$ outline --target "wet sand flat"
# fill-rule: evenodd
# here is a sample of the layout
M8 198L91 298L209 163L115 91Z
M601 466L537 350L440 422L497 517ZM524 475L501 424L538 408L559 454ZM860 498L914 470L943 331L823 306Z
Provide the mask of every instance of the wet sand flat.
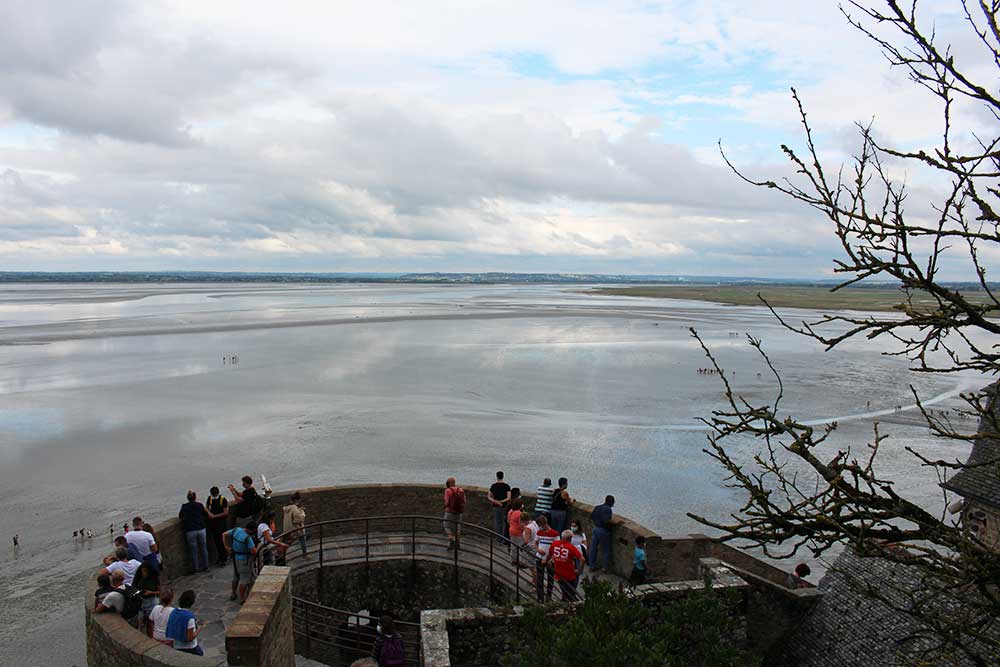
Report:
M24 655L48 664L83 664L82 629L65 622L80 617L75 582L111 548L107 530L138 514L155 521L175 515L187 488L224 487L244 474L266 474L276 488L374 481L442 482L451 473L464 484L488 485L495 470L504 469L511 483L530 490L547 477L567 476L572 493L591 502L614 492L621 512L667 535L704 530L685 517L688 510L722 517L741 505L703 450L706 434L698 420L722 403L719 379L696 372L708 364L688 330L696 326L733 378L735 388L753 401L772 401L775 384L745 341L746 332L762 338L785 379L787 410L800 419L841 422L830 446L862 446L870 438L872 418L911 404L910 383L943 406L976 379L916 375L870 342L853 343L830 355L780 327L765 309L698 302L584 295L575 286L259 285L204 285L145 288L142 297L122 299L136 286L88 286L85 293L60 285L60 301L27 285L0 291L0 480L8 510L0 537L0 644L9 647L0 664L24 664ZM933 456L963 458L913 424L893 424L885 462L899 481L899 490L937 508L940 491L902 447L912 445ZM78 527L95 530L93 540L72 540ZM745 443L739 454L750 460L754 443ZM12 533L22 536L17 553L9 546Z

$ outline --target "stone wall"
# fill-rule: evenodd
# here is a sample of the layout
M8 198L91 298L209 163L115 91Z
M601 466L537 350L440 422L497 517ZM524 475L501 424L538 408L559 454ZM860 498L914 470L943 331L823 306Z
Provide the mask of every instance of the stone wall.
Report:
M647 538L647 554L654 581L676 581L697 577L698 559L706 557L735 558L742 567L754 570L778 583L787 581L787 574L742 552L723 545L718 545L705 535L667 537L658 535L644 526L618 515L612 532L612 546L611 571L625 578L630 574L635 537L641 535ZM443 486L413 484L403 485L377 484L300 489L309 523L363 517L417 515L438 516L443 513ZM488 489L465 485L468 501L463 520L492 530L492 508L487 499ZM570 509L569 520L579 520L589 536L592 528L589 518L594 506L578 501ZM281 521L281 507L289 502L291 492L279 492L272 496L273 508ZM340 524L334 529L344 532L364 532L364 521ZM418 523L418 530L439 531L439 523ZM527 506L534 506L535 494L524 494ZM283 532L287 527L279 526Z
M309 601L339 609L357 612L361 610L385 610L393 613L398 620L417 623L422 609L473 607L501 604L506 601L499 581L492 588L488 575L460 567L457 576L457 589L455 585L456 575L452 566L436 562L402 560L373 561L367 569L364 563L317 567L295 573L295 595Z
M206 667L216 664L212 660L180 652L159 643L130 626L117 614L109 613L95 615L87 611L86 618L86 644L88 665L95 667Z
M480 667L499 664L500 656L523 649L525 644L518 633L523 607L514 607L509 609L479 608L424 611L421 617L425 667ZM634 588L633 594L638 603L652 607L661 607L705 588L705 579L647 584ZM745 595L749 585L726 566L714 559L703 559L696 563L696 570L709 575L714 589L729 589ZM554 622L572 612L571 608L553 608L550 613Z
M301 604L297 618L296 653L332 665L346 665L356 658L369 654L374 640L374 630L369 626L358 626L356 618L327 607L375 616L385 611L392 613L397 620L407 623L418 623L422 609L461 608L506 602L493 594L501 589L491 590L489 577L481 573L460 568L457 591L453 586L454 572L452 567L442 563L404 560L372 561L367 569L363 563L346 565L315 567L294 573L295 597L308 602L318 603L324 607ZM399 624L398 628L413 655L419 652L419 632L415 627Z
M619 515L617 524L612 531L612 570L623 578L629 575L635 536L642 535L647 538L647 553L652 573L651 582L673 582L698 578L699 559L709 557L718 558L749 574L754 585L774 588L772 598L762 594L761 608L782 609L781 600L798 602L802 594L786 589L788 574L730 546L716 543L704 535L665 537ZM443 512L443 485L409 484L368 484L301 489L308 523L340 519L363 519L335 526L338 532L363 532L364 517L418 515L437 517ZM155 662L163 654L180 661L178 652L155 650L165 648L109 615L87 621L88 664L93 665L168 665L172 662ZM166 581L188 572L191 565L179 519L172 518L155 526L158 544L163 555ZM466 486L468 502L463 521L492 529L492 507L488 502L486 488ZM580 520L589 536L591 505L578 501L571 509L569 518ZM278 517L280 531L281 507L289 502L291 492L277 492L272 497L271 504ZM440 523L435 520L417 523L421 531L440 532ZM85 607L92 608L95 582L91 581L85 592ZM185 665L209 664L193 656L184 656ZM533 506L534 494L525 494L526 503Z
M292 611L290 571L288 567L264 566L255 580L251 593L226 633L226 645L228 664L232 667L295 667L295 650L292 620Z

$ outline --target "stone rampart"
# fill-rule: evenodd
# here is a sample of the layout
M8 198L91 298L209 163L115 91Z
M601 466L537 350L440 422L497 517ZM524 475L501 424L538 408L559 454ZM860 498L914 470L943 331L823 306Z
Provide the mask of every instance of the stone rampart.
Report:
M421 621L424 667L475 667L498 664L498 657L510 652L523 650L524 642L518 631L523 610L522 606L506 609L475 608L447 610L431 610L423 612ZM661 607L681 598L704 590L707 578L715 590L730 590L744 596L749 588L745 581L725 565L714 559L702 559L694 565L701 579L647 584L634 588L631 595L641 604L652 607ZM554 620L572 613L572 607L553 609L551 613ZM745 641L745 637L737 637L736 641Z
M255 581L250 595L226 633L227 663L232 667L295 667L295 651L292 621L292 603L290 589L290 570L286 567L264 566Z
M669 537L661 536L633 521L618 515L612 533L612 572L626 578L631 570L631 557L635 536L647 537L647 552L654 582L678 582L698 579L700 558L716 558L730 564L754 586L761 589L761 611L766 608L791 622L814 593L787 590L788 574L733 547L716 543L704 535ZM300 489L307 512L307 523L380 516L420 515L437 516L443 513L443 485L419 484L365 484ZM130 627L112 614L91 615L96 580L92 579L85 590L88 664L117 667L175 665L192 667L211 664L208 659L183 654L163 646ZM179 519L172 518L153 526L164 561L165 582L187 573L191 566ZM468 499L464 521L492 529L492 508L487 499L487 488L464 486ZM571 508L569 518L580 520L589 535L592 505L578 502ZM282 506L289 503L291 491L274 493L270 499L281 529ZM361 521L339 525L337 530L362 532L365 524ZM530 508L536 500L534 494L523 494ZM440 530L436 524L424 522L425 530ZM627 509L627 503L620 502L619 509Z

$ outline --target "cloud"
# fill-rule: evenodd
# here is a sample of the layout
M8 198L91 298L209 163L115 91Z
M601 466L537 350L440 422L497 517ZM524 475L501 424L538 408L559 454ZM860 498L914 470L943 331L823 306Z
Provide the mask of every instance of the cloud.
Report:
M0 9L0 218L0 261L12 268L386 269L545 269L604 266L626 270L747 274L818 275L838 248L818 214L742 182L722 164L713 145L720 135L743 169L758 178L790 175L775 145L800 139L787 86L796 83L808 104L825 156L846 158L853 120L886 117L881 136L906 144L923 142L938 131L932 104L886 69L872 45L845 26L834 5L679 2L658 3L467 3L447 9L395 3L290 4L279 11L267 3L9 3ZM937 184L916 178L917 196L930 200ZM972 109L960 118L974 128L992 121ZM950 14L930 8L947 29Z

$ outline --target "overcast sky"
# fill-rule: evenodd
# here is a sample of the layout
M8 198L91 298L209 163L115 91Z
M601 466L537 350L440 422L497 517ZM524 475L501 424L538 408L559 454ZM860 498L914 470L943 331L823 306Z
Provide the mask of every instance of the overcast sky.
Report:
M668 2L322 2L60 2L0 0L0 268L11 270L87 270L532 271L701 274L801 277L828 276L837 249L820 214L740 182L721 162L716 144L720 139L736 162L753 173L782 174L780 143L802 144L788 87L797 86L816 127L819 146L834 166L856 145L852 124L874 118L879 135L903 146L933 146L941 129L934 102L886 64L876 47L847 25L833 1L699 0ZM960 29L959 2L926 3L927 14L945 35ZM916 210L930 202L934 187L910 173Z

